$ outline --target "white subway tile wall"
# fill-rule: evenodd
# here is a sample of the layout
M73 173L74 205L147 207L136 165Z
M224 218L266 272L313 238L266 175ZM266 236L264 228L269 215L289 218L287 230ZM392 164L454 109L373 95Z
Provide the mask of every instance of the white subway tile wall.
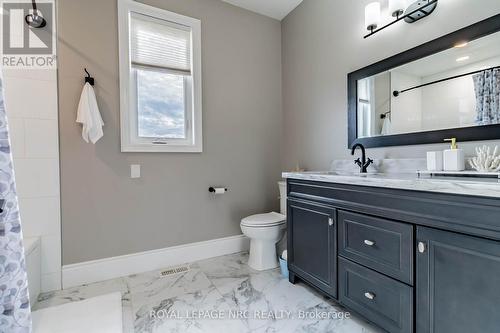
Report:
M60 258L61 250L61 244L59 235L44 235L41 237L42 259L42 274L49 274L60 270L61 262Z
M58 158L58 125L55 120L35 119L26 118L24 123L25 133L30 134L25 136L25 153L27 158L56 159Z
M25 237L32 237L37 236L41 238L42 262L42 291L56 290L61 288L61 230L60 207L59 153L58 130L57 85L57 74L55 70L29 70L11 69L3 71L6 107L10 129L15 172L23 232Z
M19 198L19 204L22 209L22 224L24 233L28 232L31 236L54 235L59 235L61 231L60 218L60 201L58 197L40 197L36 198Z
M8 118L10 132L9 134L11 142L11 147L14 159L19 158L23 158L25 155L25 133L24 120L21 118Z
M20 198L53 197L59 195L59 165L57 159L14 159L14 164L18 194Z

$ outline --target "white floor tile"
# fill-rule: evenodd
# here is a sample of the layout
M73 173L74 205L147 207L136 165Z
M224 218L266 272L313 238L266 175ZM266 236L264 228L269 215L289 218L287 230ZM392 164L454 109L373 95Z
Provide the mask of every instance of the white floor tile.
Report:
M346 314L345 310L332 301L328 300L303 283L292 285L275 270L260 272L250 269L246 264L249 255L244 253L200 261L191 265L191 271L160 278L159 271L145 273L48 294L41 294L36 308L45 307L86 298L115 291L121 291L123 308L123 326L126 333L141 333L192 332L196 333L245 332L274 333L303 332L368 333L383 332L353 314ZM327 313L331 319L300 318L304 312L313 313ZM213 319L198 318L208 315ZM274 318L268 316L272 313L276 314ZM223 318L215 319L218 315Z

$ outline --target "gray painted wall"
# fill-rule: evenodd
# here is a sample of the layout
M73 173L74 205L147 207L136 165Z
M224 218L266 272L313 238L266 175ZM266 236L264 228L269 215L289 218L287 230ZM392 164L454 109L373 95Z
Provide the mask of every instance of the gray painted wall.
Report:
M385 58L491 16L500 12L500 0L440 0L437 10L429 17L414 24L399 23L365 40L363 36L366 32L364 28L364 6L372 0L357 1L347 0L306 0L282 22L284 145L283 168L288 169L294 168L297 163L310 170L324 170L328 168L331 160L350 158L347 148L347 89L346 78L348 73ZM445 149L445 144L369 149L369 155L378 158L396 158L425 157L425 151ZM472 153L477 143L462 143L468 154ZM387 1L382 1L383 9L387 9ZM500 142L488 142L492 144Z
M282 134L281 79L281 31L279 22L232 6L217 0L147 0L148 4L200 19L202 24L203 106L204 153L200 154L152 153L120 153L117 17L117 0L62 0L58 2L59 44L59 82L63 265L240 234L239 220L246 215L279 209L277 182L280 178L280 153ZM85 66L96 78L96 93L105 125L105 137L94 146L82 142L79 126L75 122L77 105L82 86ZM223 185L229 188L228 194L212 201L207 190L210 185ZM142 164L142 178L138 180L129 179L129 164Z

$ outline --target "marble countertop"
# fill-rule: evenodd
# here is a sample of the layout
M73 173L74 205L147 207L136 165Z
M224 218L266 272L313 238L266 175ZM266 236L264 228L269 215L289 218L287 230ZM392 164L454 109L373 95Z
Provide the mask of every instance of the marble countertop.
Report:
M326 172L285 172L282 174L283 178L296 179L345 184L411 190L467 195L491 197L500 198L500 183L499 179L490 178L486 179L480 178L446 177L419 178L416 173L370 173L362 175L358 173L337 171L330 171Z

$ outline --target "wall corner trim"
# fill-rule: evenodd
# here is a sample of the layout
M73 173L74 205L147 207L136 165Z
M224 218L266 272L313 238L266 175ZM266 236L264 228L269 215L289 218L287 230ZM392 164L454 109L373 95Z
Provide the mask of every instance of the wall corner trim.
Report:
M243 235L238 235L229 237L193 243L126 255L67 265L62 266L62 284L64 289L82 285L126 276L155 270L200 260L249 250L249 239Z

